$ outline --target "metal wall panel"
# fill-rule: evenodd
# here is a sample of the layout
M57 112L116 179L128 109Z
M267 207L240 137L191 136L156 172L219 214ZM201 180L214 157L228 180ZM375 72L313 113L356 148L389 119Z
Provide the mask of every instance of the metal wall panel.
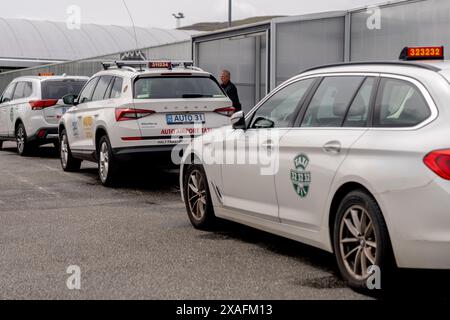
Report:
M366 10L351 13L351 60L355 61L366 60L397 60L402 49L406 46L414 46L443 45L450 48L450 34L448 31L450 27L450 1L446 0L428 0L424 1L413 1L384 6L381 7L381 29L368 29L367 22L370 15Z
M278 85L308 68L320 65L344 61L344 49L345 17L322 18L318 19L276 23L275 74L275 85Z
M237 87L242 106L245 111L248 111L255 103L256 80L255 75L256 65L255 61L256 53L256 41L257 37L246 36L236 37L202 42L197 44L197 65L201 68L211 73L219 80L221 70L226 69L231 72L232 81Z

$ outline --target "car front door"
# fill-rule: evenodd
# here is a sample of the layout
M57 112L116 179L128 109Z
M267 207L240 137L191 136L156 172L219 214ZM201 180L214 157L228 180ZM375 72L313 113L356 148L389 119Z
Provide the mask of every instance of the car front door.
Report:
M3 94L1 98L0 109L0 136L5 137L11 136L9 135L9 131L11 119L9 111L12 99L13 99L14 93L17 83L14 83L9 85Z
M248 130L235 130L226 137L224 147L224 162L222 166L223 188L223 205L239 213L279 222L277 197L276 197L274 175L278 167L278 158L277 148L280 138L287 132L294 122L297 113L308 90L314 82L314 78L309 80L297 81L287 84L262 103L256 111L250 116Z
M275 178L275 182L280 210L280 218L282 223L293 225L308 233L307 237L318 236L327 199L331 185L338 169L346 157L351 147L367 130L367 121L376 89L377 78L361 76L332 76L323 78L307 107L300 113L295 126L280 139L280 169Z
M70 147L74 153L80 153L88 155L88 154L93 151L86 148L86 139L90 139L91 131L89 129L93 124L86 118L89 111L89 107L92 102L92 97L100 77L96 77L87 82L87 83L80 93L78 100L78 104L75 108L71 108L67 113L67 117L66 130L67 130Z

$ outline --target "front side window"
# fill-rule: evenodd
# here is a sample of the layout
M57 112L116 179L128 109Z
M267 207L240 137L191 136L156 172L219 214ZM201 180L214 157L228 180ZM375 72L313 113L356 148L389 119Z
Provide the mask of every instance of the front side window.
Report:
M165 77L153 77L139 78L135 83L135 90L134 99L175 99L210 98L224 98L225 95L218 83L209 77L187 76L169 76Z
M101 76L96 87L92 97L92 101L100 101L105 99L106 93L113 76Z
M289 85L279 91L272 96L262 105L259 108L255 113L250 124L250 128L258 129L259 128L279 128L288 127L297 114L296 111L305 95L315 80L316 79L308 79L306 80L302 80Z
M90 102L92 97L93 92L96 86L98 81L99 81L99 77L95 77L97 78L94 78L88 82L80 94L79 99L79 104Z
M429 118L431 115L431 111L426 101L417 87L411 83L401 80L385 78L381 80L376 106L374 118L374 127L412 127L417 125Z
M313 97L304 116L301 126L304 127L341 127L348 109L357 91L364 80L364 77L356 76L338 76L332 77L324 78L322 82Z

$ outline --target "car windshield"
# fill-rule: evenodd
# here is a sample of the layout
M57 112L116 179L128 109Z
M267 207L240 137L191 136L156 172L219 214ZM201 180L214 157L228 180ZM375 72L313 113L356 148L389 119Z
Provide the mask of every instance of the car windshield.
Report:
M71 94L78 95L86 82L85 80L66 79L62 80L51 80L43 81L41 86L42 90L42 99L60 99L66 95Z
M225 97L224 93L217 82L208 77L169 76L171 77L150 77L138 79L135 84L135 99L179 99L183 98L187 99L191 98L209 98L216 97L220 98Z

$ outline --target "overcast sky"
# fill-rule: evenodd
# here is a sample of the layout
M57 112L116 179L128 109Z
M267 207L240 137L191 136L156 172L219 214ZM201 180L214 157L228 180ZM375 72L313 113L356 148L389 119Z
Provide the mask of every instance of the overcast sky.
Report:
M66 9L72 5L80 6L82 23L92 23L112 25L132 25L121 0L40 0L36 1L24 0L9 1L3 0L0 12L0 18L24 18L41 20L66 21L68 15ZM175 28L175 20L171 13L182 12L187 16L181 25L188 25L199 22L210 21L227 21L228 0L126 0L135 21L136 25L144 27ZM240 19L253 16L268 15L296 15L313 12L338 10L359 7L371 4L375 4L387 1L381 0L233 0L234 19Z

